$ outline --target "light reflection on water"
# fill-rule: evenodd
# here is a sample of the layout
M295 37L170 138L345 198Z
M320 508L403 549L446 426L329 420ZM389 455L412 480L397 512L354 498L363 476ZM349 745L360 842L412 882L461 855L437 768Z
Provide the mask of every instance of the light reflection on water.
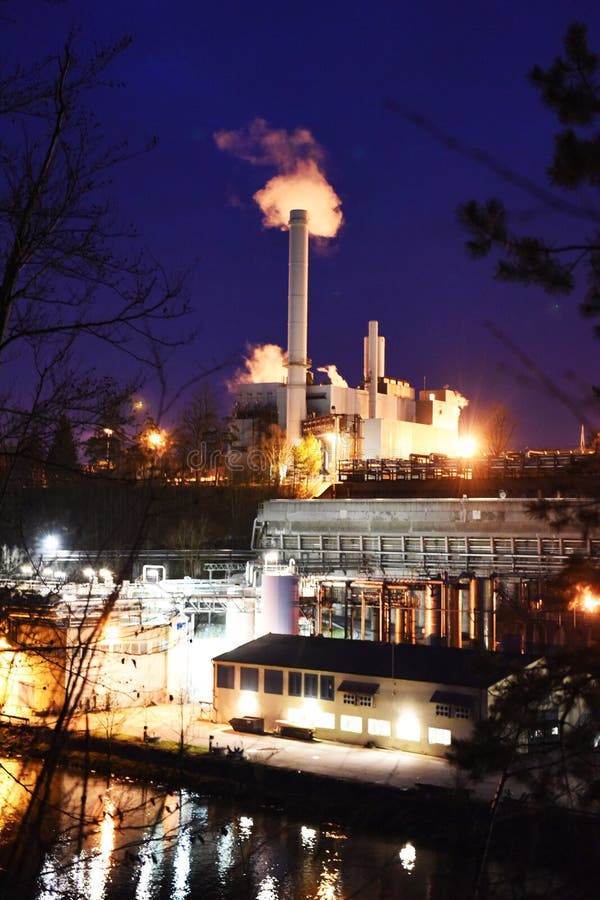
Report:
M332 824L302 823L287 817L284 812L236 808L183 791L167 794L156 788L113 782L108 790L104 781L92 778L87 781L84 823L77 821L82 804L81 789L75 777L61 772L57 794L68 809L54 814L51 824L54 841L41 864L36 900L58 900L67 896L93 900L185 900L201 896L205 900L226 900L243 897L251 900L371 900L375 898L446 898L447 881L438 870L439 861L429 852L392 839L355 835ZM458 863L452 887L461 891L460 875L464 868ZM462 893L467 897L469 881L465 879Z

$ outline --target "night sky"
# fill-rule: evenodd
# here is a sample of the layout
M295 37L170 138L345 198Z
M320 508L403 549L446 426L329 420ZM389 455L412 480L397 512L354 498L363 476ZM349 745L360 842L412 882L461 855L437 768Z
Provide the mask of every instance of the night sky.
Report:
M217 147L215 132L244 129L259 116L275 129L308 129L322 152L320 164L342 203L344 223L337 236L311 252L309 283L309 353L315 367L334 363L352 386L362 377L362 339L369 319L376 318L387 341L387 375L410 381L416 388L452 386L471 400L468 415L473 421L490 403L504 403L518 422L514 445L578 447L581 421L600 428L600 410L590 407L590 384L600 382L597 341L577 310L584 286L571 298L548 297L539 289L495 283L490 260L470 261L455 212L460 201L501 196L526 228L571 238L582 235L582 224L543 209L537 199L516 188L481 161L481 150L495 163L543 185L556 123L526 79L532 64L548 65L561 50L565 28L574 19L588 23L591 46L600 51L600 4L562 0L425 2L241 2L94 0L46 3L41 0L23 0L10 6L17 22L2 22L3 46L25 61L56 47L70 23L80 25L83 45L131 33L135 43L111 70L125 87L98 92L96 110L111 141L127 137L133 145L157 134L158 148L115 174L113 187L124 213L136 222L147 246L170 268L194 267L192 294L198 339L172 362L172 377L185 378L197 363L205 367L229 362L217 379L232 377L247 344L286 343L287 285L287 235L262 226L262 215L252 197L277 171L273 165L255 165ZM432 125L432 130L414 125L402 112L415 113ZM556 396L564 391L571 395L576 413Z

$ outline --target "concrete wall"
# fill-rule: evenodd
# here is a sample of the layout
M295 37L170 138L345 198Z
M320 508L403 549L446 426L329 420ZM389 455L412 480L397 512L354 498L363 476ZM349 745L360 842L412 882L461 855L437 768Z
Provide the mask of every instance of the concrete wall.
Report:
M548 523L532 518L530 511L532 500L522 499L478 498L466 496L458 499L355 499L294 501L290 500L273 500L262 504L257 519L269 523L269 528L286 532L302 531L323 532L340 531L394 534L467 533L486 535L491 534L550 535L556 533ZM561 533L579 536L579 531L574 527L565 529ZM574 501L552 500L558 508Z

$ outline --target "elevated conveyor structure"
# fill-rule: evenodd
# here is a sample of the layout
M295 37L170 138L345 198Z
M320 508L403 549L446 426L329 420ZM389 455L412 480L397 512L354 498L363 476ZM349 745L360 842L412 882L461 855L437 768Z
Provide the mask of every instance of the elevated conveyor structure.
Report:
M282 563L294 558L300 574L334 574L387 576L397 578L430 578L442 572L457 578L467 571L478 577L497 575L508 577L547 577L558 572L574 555L584 555L600 560L600 533L583 538L576 525L566 526L559 531L550 524L535 517L532 511L535 501L523 499L463 497L459 499L421 499L275 500L263 504L254 523L252 545L253 550L277 550ZM587 501L553 499L549 501L557 513Z

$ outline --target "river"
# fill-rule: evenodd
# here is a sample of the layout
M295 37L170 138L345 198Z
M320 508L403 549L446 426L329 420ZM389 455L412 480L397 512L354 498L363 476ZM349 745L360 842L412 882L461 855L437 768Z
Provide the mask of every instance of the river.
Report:
M30 862L34 870L34 900L130 900L186 900L191 897L206 900L327 900L447 900L471 897L475 864L473 857L441 854L410 838L410 826L401 839L383 835L352 833L337 824L289 817L284 810L241 806L183 791L167 793L155 786L91 777L86 781L83 801L83 780L67 772L59 772L52 800L53 808L45 824L42 847L37 854L32 846ZM6 836L25 798L15 779L21 777L17 760L4 761L0 782L2 835ZM494 869L491 877L498 883L489 897L525 897L515 887L524 873ZM544 890L530 896L554 896L544 876Z

